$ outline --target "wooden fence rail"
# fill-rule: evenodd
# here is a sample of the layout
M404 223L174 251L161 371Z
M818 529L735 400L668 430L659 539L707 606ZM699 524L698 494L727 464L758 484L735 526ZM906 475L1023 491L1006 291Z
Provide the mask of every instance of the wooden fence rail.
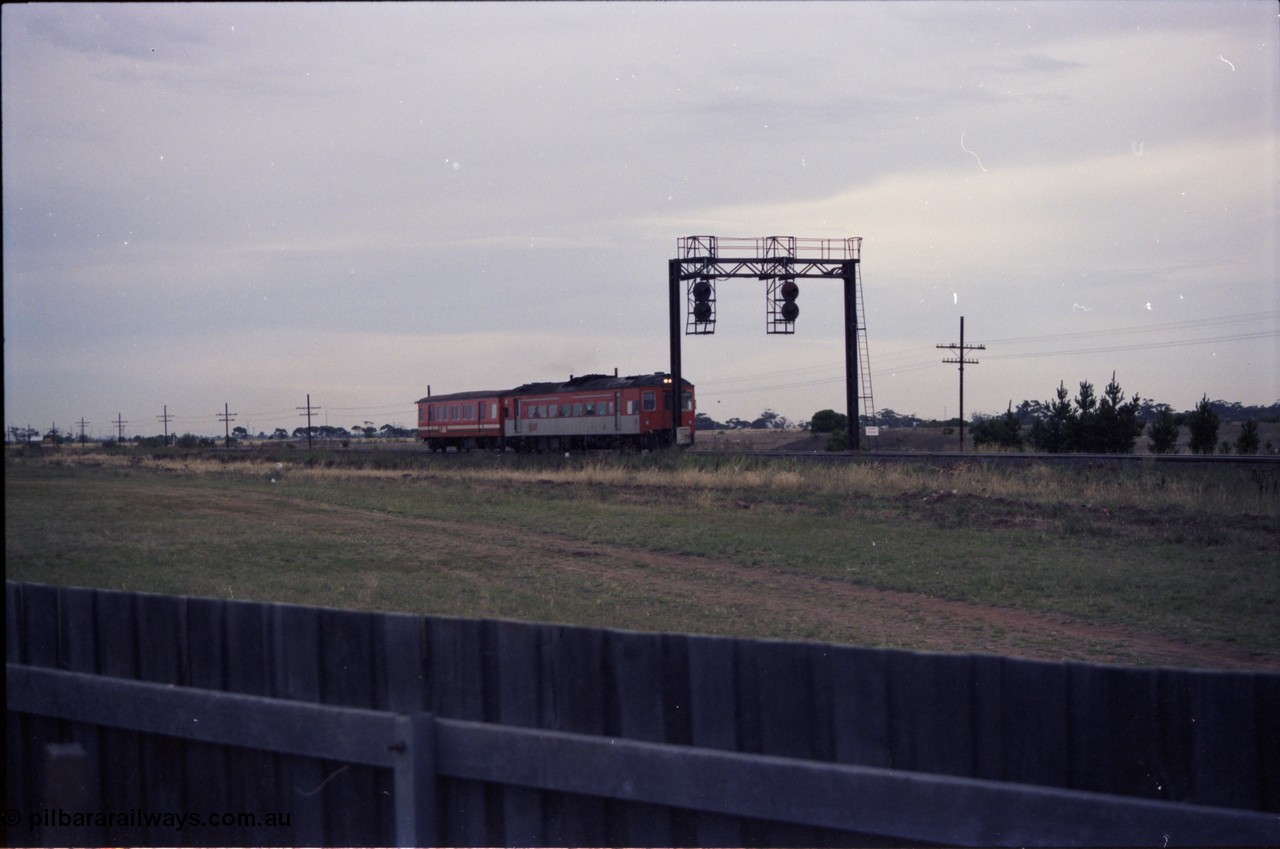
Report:
M86 809L119 812L286 812L286 827L245 819L204 830L127 817L75 835L118 845L423 845L885 845L896 841L991 845L1280 844L1280 675L1132 669L773 642L368 613L7 583L7 837L12 845L63 835L41 788L81 771Z
M973 845L1151 845L1158 837L1176 835L1178 844L1239 845L1241 841L1266 845L1280 842L1280 818L1276 815L888 770L477 723L308 704L6 664L8 709L22 713L187 739L393 769L397 846L435 846L435 775L742 816L919 841Z

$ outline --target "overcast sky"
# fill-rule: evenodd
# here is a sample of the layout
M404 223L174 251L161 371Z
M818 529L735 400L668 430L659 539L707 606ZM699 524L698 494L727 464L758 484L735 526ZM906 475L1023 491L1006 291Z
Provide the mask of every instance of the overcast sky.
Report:
M1274 1L1066 2L3 5L4 424L108 434L160 433L166 404L170 431L221 434L224 405L252 432L298 427L308 392L321 424L415 423L414 401L428 393L494 388L591 372L668 370L667 266L680 236L863 238L861 263L875 406L928 417L957 414L957 368L941 363L965 316L966 344L986 344L965 373L966 413L991 412L1089 380L1189 410L1202 395L1256 405L1280 401L1278 18ZM698 386L700 409L717 419L753 418L767 406L796 422L845 403L840 284L803 282L795 335L766 337L763 283L734 279L719 284L717 334L684 338L684 374Z

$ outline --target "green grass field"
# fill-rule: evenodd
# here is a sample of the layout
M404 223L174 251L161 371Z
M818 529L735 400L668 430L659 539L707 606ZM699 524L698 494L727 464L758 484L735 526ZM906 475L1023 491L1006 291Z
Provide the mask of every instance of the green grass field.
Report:
M6 569L10 580L474 617L497 617L621 628L771 637L1091 661L1229 668L1280 668L1280 470L1174 468L932 468L926 465L811 466L736 457L655 456L626 458L406 457L372 469L369 462L325 453L289 463L275 476L275 458L226 462L194 456L68 453L5 459Z

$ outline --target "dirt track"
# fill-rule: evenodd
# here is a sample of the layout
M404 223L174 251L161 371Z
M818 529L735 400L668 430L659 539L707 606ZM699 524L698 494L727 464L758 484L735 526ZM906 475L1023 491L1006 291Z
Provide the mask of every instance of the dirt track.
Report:
M931 651L997 654L1041 659L1220 669L1280 669L1277 659L1223 646L1188 643L1120 626L1098 625L1066 616L941 599L919 594L860 587L843 581L754 567L748 568L724 560L660 553L571 539L559 535L484 524L379 515L380 533L392 533L414 547L446 546L450 560L474 563L520 563L523 569L545 575L572 573L627 597L695 603L725 619L754 617L795 624L795 631L813 630L848 634L850 643ZM317 523L332 531L350 523L353 534L369 517L308 502L304 509L321 513ZM482 611L460 615L489 615Z
M517 548L525 562L546 570L565 570L586 573L612 584L630 585L643 594L679 598L695 595L701 605L714 609L760 612L763 607L773 619L829 625L854 631L865 644L945 652L976 652L1046 659L1222 669L1277 669L1276 660L1225 647L1188 644L1120 627L1100 626L1060 616L939 599L919 594L865 588L823 578L745 568L724 561L652 553L568 540L553 535L500 531L488 527L474 554L482 557L510 555ZM476 537L455 526L442 530L468 540ZM1063 645L1075 647L1064 654Z
M723 623L739 618L755 618L793 624L792 632L842 633L850 643L928 651L995 654L1050 660L1222 669L1280 669L1276 658L1224 646L1189 643L1120 626L1100 625L1066 616L942 599L922 594L875 589L820 577L740 565L724 560L646 551L634 548L582 541L555 534L487 524L369 513L286 498L298 510L292 520L314 525L308 533L358 538L376 521L378 535L397 539L407 550L436 550L441 558L460 564L519 563L522 571L548 577L572 572L575 580L555 583L608 587L615 596L695 605L717 615L720 627L706 630L723 633ZM242 514L244 496L206 497L200 508ZM455 616L488 616L490 610L454 611ZM643 627L629 622L612 624L625 628ZM376 573L363 578L377 582Z
M316 574L312 560L271 564L279 580L260 590L262 599L482 617L511 615L503 600L520 593L564 602L536 608L546 613L517 615L611 627L729 634L768 633L787 637L944 652L1000 654L1041 659L1202 668L1280 670L1277 656L1253 653L1221 644L1201 644L1114 624L1098 624L1062 615L936 598L922 594L866 588L850 582L716 558L665 553L482 522L452 521L326 504L273 489L269 492L198 490L164 492L164 516L203 514L211 520L195 528L218 527L218 543L248 539L277 540L284 526L294 538L314 541L313 552L338 552L357 567L342 566L338 571L356 581L323 594L339 581ZM180 593L220 594L233 580L201 571ZM246 577L258 571L254 559L220 553ZM202 536L185 542L203 552L216 541ZM407 599L433 599L433 607L404 606ZM647 611L675 612L660 622ZM48 580L36 570L22 579ZM156 545L174 545L170 533ZM107 527L118 537L118 520Z

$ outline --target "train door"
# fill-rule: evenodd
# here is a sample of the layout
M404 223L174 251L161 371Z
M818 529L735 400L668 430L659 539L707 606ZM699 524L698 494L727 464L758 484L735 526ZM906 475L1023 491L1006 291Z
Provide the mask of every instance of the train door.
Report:
M641 392L641 403L640 407L641 411L641 433L650 433L654 427L654 414L657 408L657 393L651 389L646 389Z
M521 418L520 399L518 398L513 399L513 428L515 433L519 434L521 431Z
M615 434L621 430L621 421L620 423L622 400L622 394L619 390L614 392L614 428Z

